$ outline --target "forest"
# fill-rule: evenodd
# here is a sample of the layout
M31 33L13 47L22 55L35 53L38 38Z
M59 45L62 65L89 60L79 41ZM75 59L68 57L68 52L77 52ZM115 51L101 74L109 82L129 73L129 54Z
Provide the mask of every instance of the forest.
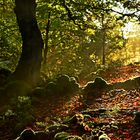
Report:
M140 140L140 0L0 0L0 93L0 140Z

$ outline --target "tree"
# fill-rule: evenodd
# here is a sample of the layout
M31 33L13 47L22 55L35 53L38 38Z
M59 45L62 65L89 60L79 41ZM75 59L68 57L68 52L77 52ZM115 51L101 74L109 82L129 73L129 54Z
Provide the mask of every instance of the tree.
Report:
M2 63L6 61L10 63L8 63L6 64L10 70L14 70L18 59L21 52L20 45L21 47L21 38L19 32L18 27L16 23L16 19L15 14L13 10L14 6L14 4L13 2L9 0L5 1L4 0L0 0L0 33L0 58L2 58L1 61Z
M22 0L16 0L15 3L16 4L15 11L17 18L17 20L22 37L23 42L22 49L22 53L18 64L13 75L14 75L15 79L22 80L34 86L39 76L40 67L41 67L42 54L43 42L41 37L41 33L43 36L43 29L45 32L45 27L50 27L46 29L46 35L44 32L44 42L46 40L46 48L44 57L45 59L47 55L47 63L45 69L48 68L48 71L52 70L52 72L56 74L58 70L61 72L67 71L67 73L71 72L71 74L81 71L89 70L86 72L92 71L94 66L93 61L91 61L90 57L94 52L95 48L93 42L95 42L96 31L99 30L98 21L102 18L94 19L103 13L105 13L105 22L106 20L106 15L110 15L111 12L117 21L112 23L116 24L120 20L126 20L126 16L138 16L137 12L135 12L139 10L139 4L135 1L127 3L127 1L125 0L120 1L114 0L99 1L99 0L92 1L84 0L86 1L76 0L57 0L53 1L49 0L47 2L44 0L37 0L38 7L37 16L39 21L39 25L43 24L42 25L41 32L39 31L35 15L35 6L36 8L35 0L24 1ZM113 30L111 29L106 31L107 35L105 39L106 40L105 49L106 61L108 64L108 53L114 45L112 45L112 40L117 37L112 35ZM16 42L11 39L7 39L5 33L14 33L8 30L3 30L4 34L4 38L6 38L9 44L8 49L11 44L9 41ZM2 4L4 3L10 8L9 4L12 3L10 0L6 1L3 0ZM11 25L16 25L11 22L11 17L9 21ZM50 24L47 24L49 20L50 18ZM17 48L21 45L15 45ZM71 67L71 71L67 70ZM18 36L17 32L13 32L17 35ZM7 18L8 14L5 14ZM120 42L118 36L118 42ZM92 64L92 70L90 69ZM120 8L122 10L117 10ZM102 34L102 30L100 29L100 30ZM116 40L114 40L115 45ZM86 67L88 65L89 69ZM89 63L86 61L89 60ZM51 13L49 17L50 11ZM19 51L18 54L19 57Z
M28 83L32 86L35 86L39 80L40 72L42 57L43 39L42 41L41 33L38 27L36 18L35 13L36 5L35 0L15 0L15 5L16 5L14 10L17 18L17 21L22 38L23 43L22 46L22 52L17 66L14 73L13 72L14 79L18 80L22 80Z

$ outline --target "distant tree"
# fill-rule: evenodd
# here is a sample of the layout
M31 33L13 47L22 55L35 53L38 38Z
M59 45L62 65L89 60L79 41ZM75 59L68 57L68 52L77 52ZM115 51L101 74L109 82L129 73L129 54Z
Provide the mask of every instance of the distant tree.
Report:
M19 56L21 52L20 46L21 42L21 37L20 37L17 24L14 23L16 23L16 19L15 14L13 10L14 6L14 3L10 0L4 1L6 0L1 0L0 3L0 36L0 58L2 58L1 62L2 61L9 60L8 67L9 69L14 70Z
M101 18L100 15L104 14L105 18L105 23L109 25L111 23L106 21L106 16L111 14L115 16L116 22L113 21L113 25L119 21L124 21L129 20L128 16L131 17L137 17L139 20L139 15L137 11L139 11L139 4L136 0L128 2L125 0L120 1L114 0L99 1L99 0L92 1L86 0L85 1L79 0L58 0L54 1L48 0L47 2L44 0L38 0L37 3L38 4L37 11L37 16L41 30L39 30L36 19L36 5L35 0L15 0L15 12L17 19L17 21L22 38L22 52L17 66L13 74L15 79L22 80L32 85L36 84L39 78L42 59L43 39L42 41L41 32L45 41L46 48L45 46L44 51L44 64L46 65L45 69L48 69L52 73L67 72L72 74L79 73L82 71L87 70L88 73L91 69L90 64L92 65L96 64L91 61L90 57L95 50L92 43L96 40L95 36L97 31L103 32L103 28L99 29L98 23ZM15 40L19 35L17 31L12 31L12 25L15 24L11 21L14 19L12 15L8 24L6 19L7 19L8 14L2 14L4 15L0 21L0 23L7 25L9 29L3 27L2 33L3 42L4 40L6 45L8 40L8 47L11 46L11 41L15 43ZM105 39L104 44L108 43L106 48L111 47L111 45L106 41L114 42L113 46L115 43L114 37L110 33L115 31L111 30L104 32L108 34ZM4 1L0 2L1 7L0 12L5 5L9 6L5 9L5 11L10 7L11 1ZM19 57L19 47L20 45L16 43L21 41L20 39L13 45L18 49L17 53ZM10 36L10 39L7 39L6 34ZM107 53L112 49L107 49ZM11 26L8 26L10 22ZM72 70L68 70L69 67ZM14 35L11 36L12 32ZM101 24L104 26L106 24ZM44 33L46 29L46 33ZM13 53L15 55L14 50ZM116 41L119 42L119 40Z

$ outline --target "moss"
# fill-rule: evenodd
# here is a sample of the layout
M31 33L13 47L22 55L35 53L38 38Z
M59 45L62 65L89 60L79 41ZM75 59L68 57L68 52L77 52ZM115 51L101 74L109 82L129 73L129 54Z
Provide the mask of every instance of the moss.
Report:
M105 134L103 134L99 136L98 140L112 140Z
M57 84L54 82L49 82L47 86L46 87L46 94L49 95L56 95L54 94L58 92L57 89Z
M121 82L117 82L119 83L112 84L112 89L121 88L129 90L132 89L139 88L140 84L140 77L136 77L136 78L131 79Z
M34 140L51 140L52 138L51 139L49 134L50 133L48 133L44 131L36 131L35 133L36 139Z
M136 112L135 115L134 121L139 125L140 123L140 112Z
M50 132L53 131L53 132L62 131L68 129L68 125L62 124L55 124L50 126L45 130Z
M76 92L78 91L80 86L79 85L74 77L70 77L66 75L61 75L54 80L52 81L54 82L49 82L47 86L46 87L46 91L47 95L57 95L55 94L60 95L65 95L71 93Z
M90 81L84 86L84 90L87 91L95 88L94 85L94 81Z
M65 132L60 132L56 134L54 138L54 140L82 140L82 138L78 136L74 135L70 135L69 133Z
M80 137L75 135L70 135L72 136L68 136L66 140L84 140Z
M67 138L70 134L69 134L66 132L60 132L58 133L54 136L54 140L66 140Z
M20 135L17 139L16 137L16 140L36 140L35 133L33 130L29 129L25 129Z
M43 87L36 87L32 92L33 96L37 97L44 96L46 92L46 89Z
M80 86L77 82L75 78L76 77L70 77L70 86L73 92L74 91L78 91L80 87Z
M68 75L61 75L56 78L57 81L55 82L60 83L58 82L65 84L69 82L70 78Z
M105 89L108 84L103 78L99 77L96 78L94 83L96 88L98 88Z
M29 128L30 129L26 129L21 132L20 136L15 139L16 140L50 140L49 135L49 134L44 131L38 131L34 132L33 130Z
M69 76L65 75L62 75L60 76L56 79L57 89L59 93L59 94L63 94L69 92L70 90L70 83L69 85L70 81L68 80L70 80Z
M96 89L100 90L105 89L107 88L108 84L103 78L99 77L98 77L94 80L96 81L92 81L88 82L84 88L84 89L86 92L95 90Z

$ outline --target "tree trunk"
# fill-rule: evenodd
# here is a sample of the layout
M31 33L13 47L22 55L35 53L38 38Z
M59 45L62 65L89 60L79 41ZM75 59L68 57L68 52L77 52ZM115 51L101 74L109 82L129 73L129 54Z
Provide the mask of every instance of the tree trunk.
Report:
M36 84L38 81L40 76L40 72L42 57L43 41L41 35L41 33L38 27L36 18L35 13L36 4L35 0L15 0L15 12L17 19L17 21L22 38L23 43L22 46L22 51L20 59L14 73L13 74L14 78L18 80L22 80L28 83L32 86L36 85Z
M51 12L49 12L48 17L48 21L46 27L46 35L45 42L44 55L44 59L43 63L46 64L47 60L48 48L49 32L50 24L50 18Z
M104 21L104 15L103 13L101 19L102 17L102 65L105 65L106 62L105 57L105 44L106 46L105 41L106 41L105 34L106 30L105 32Z

